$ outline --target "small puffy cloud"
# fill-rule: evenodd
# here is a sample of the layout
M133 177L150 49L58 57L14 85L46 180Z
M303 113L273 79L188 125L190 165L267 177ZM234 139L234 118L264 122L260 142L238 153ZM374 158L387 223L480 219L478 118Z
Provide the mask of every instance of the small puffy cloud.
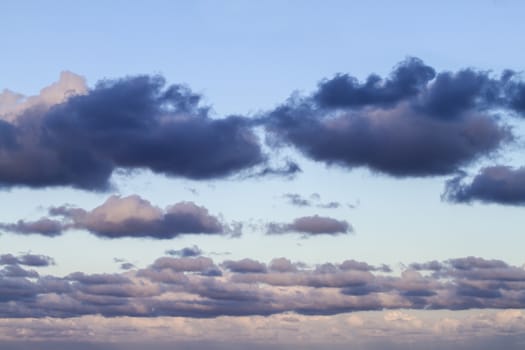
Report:
M298 268L295 263L294 265L289 259L283 257L279 258L272 259L268 266L269 270L273 272L294 272L298 270Z
M190 247L185 247L181 249L176 250L174 249L168 250L167 249L166 254L174 256L185 257L193 257L197 256L202 255L202 251L198 246L194 245Z
M305 237L317 235L331 235L348 234L353 232L353 228L346 220L339 220L332 218L315 215L313 216L308 216L297 218L292 223L271 223L267 224L267 230L268 234L279 234L292 233L294 232L303 234Z

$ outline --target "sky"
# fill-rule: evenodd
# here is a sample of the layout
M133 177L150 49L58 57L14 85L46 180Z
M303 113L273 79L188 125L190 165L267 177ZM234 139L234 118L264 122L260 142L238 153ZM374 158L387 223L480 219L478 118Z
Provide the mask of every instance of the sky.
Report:
M507 0L454 2L382 1L134 1L24 1L0 3L1 60L0 76L0 347L12 349L244 349L413 349L522 349L525 342L525 265L522 224L525 201L525 102L524 51L517 40L525 30L523 2Z

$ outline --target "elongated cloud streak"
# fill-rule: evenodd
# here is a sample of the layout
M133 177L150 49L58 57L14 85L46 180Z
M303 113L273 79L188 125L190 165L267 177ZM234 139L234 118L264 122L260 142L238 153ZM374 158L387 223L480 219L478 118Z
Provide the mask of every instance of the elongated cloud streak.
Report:
M268 223L266 226L268 234L274 234L299 233L303 234L306 237L316 235L330 235L347 234L353 232L353 228L346 220L339 220L332 218L315 215L313 216L308 216L297 218L292 223Z

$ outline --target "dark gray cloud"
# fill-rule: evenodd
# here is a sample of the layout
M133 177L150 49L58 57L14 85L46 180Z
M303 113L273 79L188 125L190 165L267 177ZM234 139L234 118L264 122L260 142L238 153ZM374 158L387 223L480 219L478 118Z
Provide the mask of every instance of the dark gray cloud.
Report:
M290 144L312 159L349 168L364 167L394 176L430 176L450 174L499 149L501 145L514 139L511 130L494 115L500 112L525 116L525 86L520 74L506 70L501 76L469 68L453 72L437 72L418 58L409 58L398 64L386 79L372 73L362 82L348 74L338 74L331 78L322 80L314 93L306 97L296 96L259 118L253 119L242 116L213 117L209 107L202 105L202 97L183 85L168 85L161 76L139 76L100 81L93 89L81 88L73 89L77 94L51 103L44 98L34 100L24 109L17 108L15 114L0 115L0 185L7 187L18 186L42 187L51 186L70 186L90 190L105 190L111 187L110 177L117 170L148 169L156 173L199 180L225 177L235 175L244 178L276 175L292 177L302 170L296 162L287 159L284 165L272 166L273 158L263 153L254 126L265 126L267 143L272 146ZM337 207L337 202L324 205L329 208Z
M339 220L332 218L315 215L313 216L307 216L298 218L290 223L268 223L266 226L268 234L282 234L295 232L304 234L306 236L327 234L328 235L348 234L353 232L353 228L346 220Z
M0 275L6 277L30 278L36 278L40 275L34 270L28 270L23 268L18 265L8 265L1 269L0 270Z
M348 270L369 271L392 272L391 268L389 266L385 265L377 266L377 267L369 264L365 262L362 262L351 259L349 259L340 264L339 267L342 270Z
M238 261L226 260L228 261L223 262L222 266L223 266L227 269L232 272L239 273L266 273L267 269L266 265L257 261L250 259L246 258Z
M127 262L123 262L122 264L121 262L120 269L124 270L128 270L133 269L136 267L133 263Z
M10 232L22 234L39 234L49 236L56 236L67 230L76 229L86 230L102 238L143 237L158 239L169 239L184 234L225 234L236 236L241 234L242 225L235 223L229 225L225 224L217 217L210 214L207 209L192 202L180 202L162 209L153 205L148 201L136 195L126 197L112 196L101 205L91 210L86 210L66 205L64 206L51 208L49 212L51 216L61 216L61 220L44 218L34 222L28 221L20 221L15 224L0 224L0 228Z
M198 256L203 254L202 250L198 247L198 246L194 245L190 247L185 247L181 249L176 250L172 249L166 251L166 254L175 256L184 257L193 257Z
M314 95L314 99L322 108L336 108L363 107L368 105L391 106L407 98L417 95L436 74L433 68L424 64L422 61L416 58L410 58L396 66L389 79L383 79L379 76L375 74L369 75L364 83L360 83L358 79L347 74L337 74L333 79L325 79L319 85L318 90Z
M292 179L298 174L302 172L302 170L299 165L294 161L290 160L286 160L285 163L277 166L273 166L267 165L258 171L246 174L241 174L240 178L253 178L270 177L274 176L283 177L288 179Z
M442 198L449 201L459 203L469 203L473 201L479 201L489 203L495 203L507 205L525 205L525 167L515 168L504 166L493 166L484 168L469 182L465 183L466 174L463 173L448 181Z
M267 142L274 147L290 144L312 159L329 164L335 164L350 168L364 167L397 177L414 176L432 176L450 174L495 151L503 144L513 139L510 129L494 115L508 106L506 88L508 77L494 78L488 73L466 68L455 73L447 72L435 73L433 69L417 59L407 59L396 67L390 77L384 80L373 74L363 83L348 75L340 74L332 79L323 80L312 96L305 97L295 96L261 118L269 135Z
M15 256L11 254L6 254L0 255L0 265L22 265L34 267L44 267L56 264L55 263L54 259L51 257L43 255L27 253L28 254L23 254Z
M302 207L308 207L312 205L311 200L305 198L299 194L295 193L287 193L282 196L287 199L288 203L289 203L295 206Z
M161 76L137 76L114 80L101 81L85 94L72 96L64 102L47 108L30 108L15 120L8 121L0 120L0 151L0 183L4 186L27 186L34 187L57 186L70 186L90 190L104 190L110 186L109 179L115 169L149 169L153 172L193 179L207 179L224 177L266 162L258 141L244 117L232 116L220 119L211 119L209 108L201 105L201 97L182 85L167 85Z
M338 202L332 201L331 202L323 203L317 205L318 208L331 209L335 209L340 207L342 205Z
M308 198L296 193L286 193L282 196L287 200L289 204L299 207L312 207L314 206L318 208L330 209L334 209L338 208L342 205L338 202L333 201L324 203L320 202L321 198L319 194L313 192Z
M0 228L7 231L22 234L32 234L34 233L42 235L51 237L61 235L63 228L62 221L55 220L48 218L42 218L35 221L30 221L20 220L15 223L5 224L7 223L0 223Z

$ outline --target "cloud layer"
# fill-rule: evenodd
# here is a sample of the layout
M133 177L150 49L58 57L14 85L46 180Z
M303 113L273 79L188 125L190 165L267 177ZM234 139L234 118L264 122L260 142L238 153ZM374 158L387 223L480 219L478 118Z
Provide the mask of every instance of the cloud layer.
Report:
M328 263L310 267L281 257L267 264L252 259L230 260L218 265L210 257L195 257L161 257L148 267L115 274L89 274L77 272L64 277L42 276L35 274L8 273L0 274L0 314L12 318L31 317L35 318L48 317L66 318L100 314L106 317L130 316L145 317L176 316L199 318L231 316L269 315L290 312L305 315L335 315L353 311L363 311L389 309L414 309L427 310L485 308L507 309L525 307L525 270L521 267L511 266L500 260L490 260L474 257L411 264L399 274L394 274L387 266L372 266L366 263L350 260L338 264Z
M125 317L107 318L100 316L86 316L64 319L55 318L37 319L0 319L0 346L7 349L22 350L54 350L58 349L103 350L124 349L137 350L146 348L153 350L167 350L175 348L185 350L210 349L222 350L245 349L265 350L278 348L315 350L326 349L345 350L349 344L363 350L400 350L409 348L420 349L492 350L504 344L506 350L521 350L525 333L525 315L522 310L511 309L507 310L476 310L469 312L391 310L347 313L334 316L301 315L292 313L262 316L221 317L204 319L172 317L142 318ZM32 341L23 341L29 337Z

